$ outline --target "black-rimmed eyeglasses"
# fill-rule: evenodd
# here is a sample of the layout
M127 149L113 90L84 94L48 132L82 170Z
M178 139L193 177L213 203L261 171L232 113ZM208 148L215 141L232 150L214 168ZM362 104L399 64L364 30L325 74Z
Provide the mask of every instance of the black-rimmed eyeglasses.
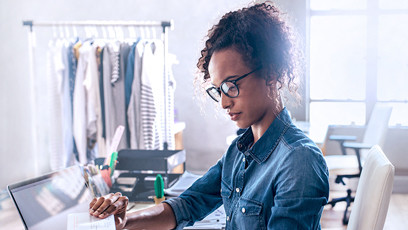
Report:
M261 66L257 68L248 73L241 76L234 80L226 80L221 83L220 87L214 87L216 86L209 87L206 91L211 98L217 102L219 102L221 98L221 92L222 92L227 96L231 98L233 98L238 97L239 93L239 89L236 83L240 80L248 76L258 70L262 68Z

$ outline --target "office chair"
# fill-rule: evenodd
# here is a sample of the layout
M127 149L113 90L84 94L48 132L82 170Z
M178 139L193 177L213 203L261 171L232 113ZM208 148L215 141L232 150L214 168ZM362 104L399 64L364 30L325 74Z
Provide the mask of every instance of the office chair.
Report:
M330 136L329 139L339 142L342 151L342 155L330 155L325 157L330 174L337 174L335 181L335 183L339 183L346 185L343 178L356 178L360 177L367 152L368 149L375 145L382 147L385 141L386 133L388 128L388 124L392 109L392 106L380 105L376 104L373 110L366 128L362 143L354 142L349 142L358 138L351 136ZM354 197L351 195L352 191L349 187L347 190L347 196L339 198L335 198L328 202L328 205L332 205L333 208L338 202L346 202L346 208L344 212L343 221L344 226L348 223L348 217L347 217L349 205L354 201ZM354 150L355 155L347 155L347 149L351 149ZM345 170L347 173L343 174Z
M395 170L394 166L389 161L379 146L377 145L371 148L367 156L360 178L357 189L355 200L347 228L349 230L363 230L367 229L374 230L382 230L384 225L388 209L393 186Z

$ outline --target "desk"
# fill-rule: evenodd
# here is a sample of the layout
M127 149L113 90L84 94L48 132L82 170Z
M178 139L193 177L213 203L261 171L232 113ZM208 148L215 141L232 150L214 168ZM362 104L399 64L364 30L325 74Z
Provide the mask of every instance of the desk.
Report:
M184 229L193 230L199 229L202 230L224 229L225 229L225 215L223 206L222 206L217 210L215 211L200 222L195 222L197 223L193 226L184 228ZM128 210L128 214L136 211L154 206L154 203L143 202L130 202L128 207L130 207L130 210ZM209 220L215 217L214 213L216 213L216 217L217 216L224 218L219 222L214 223Z
M19 215L11 200L12 199L5 199L1 204L2 209L0 211L0 225L2 229L13 230L23 230L25 229L22 223ZM128 207L131 209L127 212L130 213L143 209L154 206L154 203L144 202L131 202ZM187 229L198 229L198 228L190 227ZM208 225L208 229L212 229ZM199 228L199 229L203 230L203 228Z

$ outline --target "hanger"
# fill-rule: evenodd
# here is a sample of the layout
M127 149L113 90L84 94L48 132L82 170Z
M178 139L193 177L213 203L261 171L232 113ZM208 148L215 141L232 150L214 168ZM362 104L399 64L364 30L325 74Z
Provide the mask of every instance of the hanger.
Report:
M123 40L124 38L124 34L122 28L123 27L116 26L115 29L116 38L119 40Z
M102 30L102 36L104 39L108 39L106 28L104 25L101 30Z
M114 30L112 26L108 26L107 30L108 28L109 39L113 39L112 40L114 39L116 35Z
M130 26L128 28L129 36L130 38L135 39L136 39L136 33L134 27Z
M97 27L93 27L90 29L92 29L94 36L94 38L98 38L99 37L99 33L98 32Z
M63 29L61 25L58 26L59 32L59 39L63 39L64 37L64 33Z
M53 39L50 41L52 41L56 40L58 35L57 34L57 29L55 24L53 24L52 27Z
M69 38L70 36L69 30L67 25L64 26L64 31L66 38Z
M73 26L72 28L73 32L73 36L77 39L78 39L78 35L76 26Z
M140 32L141 34L141 38L146 39L145 30L144 32L144 27L140 26L142 27L139 27Z
M153 39L156 39L156 28L152 26L151 28L152 36Z
M147 37L145 38L151 38L150 30L146 27L145 26L146 34Z

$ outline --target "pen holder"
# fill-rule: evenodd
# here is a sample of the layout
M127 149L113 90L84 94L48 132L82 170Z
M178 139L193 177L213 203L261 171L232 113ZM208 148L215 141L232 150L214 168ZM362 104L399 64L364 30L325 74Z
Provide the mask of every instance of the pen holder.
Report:
M158 197L154 196L154 200L155 204L159 204L163 201L165 200L165 196L164 196L160 198L156 198Z

